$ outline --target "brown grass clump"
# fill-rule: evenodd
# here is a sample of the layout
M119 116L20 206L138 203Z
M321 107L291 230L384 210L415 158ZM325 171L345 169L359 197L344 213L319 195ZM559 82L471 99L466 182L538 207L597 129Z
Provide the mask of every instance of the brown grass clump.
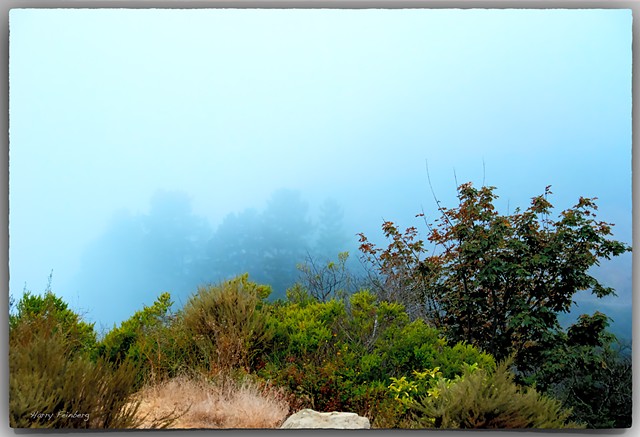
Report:
M238 382L230 378L221 377L215 382L211 382L202 377L179 376L159 384L146 387L138 393L140 401L139 416L143 422L140 428L152 428L154 424L170 416L176 417L167 428L185 429L190 428L278 428L289 414L289 406L281 390L267 386L261 387L255 382L248 379Z

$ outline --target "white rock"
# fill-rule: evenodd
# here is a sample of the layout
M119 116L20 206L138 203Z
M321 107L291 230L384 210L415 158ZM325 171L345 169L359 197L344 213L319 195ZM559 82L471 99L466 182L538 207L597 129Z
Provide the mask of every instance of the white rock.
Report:
M283 429L370 429L370 424L368 418L360 416L356 413L340 412L317 412L311 409L304 409L292 415L285 421L281 427Z

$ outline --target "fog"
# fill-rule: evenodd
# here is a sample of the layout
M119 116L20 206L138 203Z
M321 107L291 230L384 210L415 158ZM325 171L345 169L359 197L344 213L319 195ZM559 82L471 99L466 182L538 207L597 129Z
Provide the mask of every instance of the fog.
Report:
M434 196L446 206L456 206L456 185L468 181L497 187L499 210L506 212L525 207L550 184L557 213L575 204L580 196L598 198L600 219L614 223L615 237L631 245L631 11L619 10L59 10L13 9L10 15L10 282L10 293L18 299L26 289L38 293L46 289L51 274L51 289L98 327L107 330L154 300L163 291L170 291L176 302L183 302L199 285L248 271L251 278L271 284L278 298L296 277L296 263L310 256L329 260L348 250L352 268L358 269L358 231L382 245L382 220L396 221L403 227L422 224L414 215L424 211L429 221L438 217ZM617 331L631 336L631 254L603 264L594 274L616 289L619 296L594 303L587 292L580 295L579 310L601 309L614 318Z

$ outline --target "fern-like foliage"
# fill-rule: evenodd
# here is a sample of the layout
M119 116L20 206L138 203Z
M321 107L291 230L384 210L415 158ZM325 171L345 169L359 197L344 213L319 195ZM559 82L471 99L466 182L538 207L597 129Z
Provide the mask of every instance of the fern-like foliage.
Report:
M416 420L421 427L430 427L450 429L476 429L480 428L497 429L531 428L544 429L581 428L583 426L569 421L571 411L563 409L560 402L539 393L533 388L517 386L509 369L511 362L507 360L500 363L493 372L482 369L467 368L462 376L452 381L441 379L436 386L437 390L422 397L413 405Z

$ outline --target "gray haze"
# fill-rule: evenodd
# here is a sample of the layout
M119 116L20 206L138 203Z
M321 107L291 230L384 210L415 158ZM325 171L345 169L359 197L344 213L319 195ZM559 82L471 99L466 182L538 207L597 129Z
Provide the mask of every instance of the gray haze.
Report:
M18 298L24 289L42 293L53 270L51 289L101 328L110 328L167 290L181 303L198 285L247 271L253 279L271 283L278 298L296 277L296 264L309 255L327 260L349 250L353 268L358 269L357 232L363 232L380 245L382 220L392 220L404 227L421 224L414 216L424 210L430 220L438 216L427 179L427 162L434 192L445 206L455 207L455 183L471 182L496 186L502 213L522 207L551 184L557 212L575 204L580 196L598 197L600 218L615 223L615 237L631 244L631 12L623 10L95 10L11 10L10 53L10 293ZM630 337L631 297L631 254L603 264L595 273L620 296L595 303L588 293L580 294L579 311L603 310L616 320L615 329Z

